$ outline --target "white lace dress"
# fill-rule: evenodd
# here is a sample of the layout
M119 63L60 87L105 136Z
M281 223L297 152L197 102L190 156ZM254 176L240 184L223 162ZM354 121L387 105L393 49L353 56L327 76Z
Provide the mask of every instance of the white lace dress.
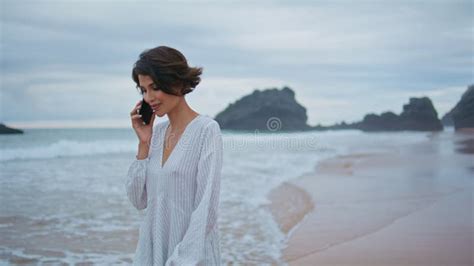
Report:
M135 159L130 165L125 183L127 195L133 206L139 210L145 209L145 218L141 223L139 230L139 238L134 257L134 265L221 265L221 260L219 235L217 222L219 201L221 172L223 160L223 144L219 124L209 116L200 114L193 119L186 127L164 165L161 165L162 159L165 133L170 121L161 122L154 126L148 158L141 160Z

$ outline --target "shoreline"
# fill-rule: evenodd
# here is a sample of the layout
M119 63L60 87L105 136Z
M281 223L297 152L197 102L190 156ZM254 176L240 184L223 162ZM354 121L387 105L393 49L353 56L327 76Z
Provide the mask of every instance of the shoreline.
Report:
M472 155L474 139L473 135L454 134L452 138L447 141L454 154L439 149L447 140L430 136L425 142L391 151L366 153L362 152L330 158L318 162L315 171L293 179L270 192L269 197L271 201L271 212L287 237L286 245L282 252L283 260L290 265L471 265L472 261L473 235L472 217L465 210L472 207L472 198L473 184L468 171L474 172L474 162L469 161ZM460 176L455 181L451 180L446 173ZM287 206L293 203L298 206Z

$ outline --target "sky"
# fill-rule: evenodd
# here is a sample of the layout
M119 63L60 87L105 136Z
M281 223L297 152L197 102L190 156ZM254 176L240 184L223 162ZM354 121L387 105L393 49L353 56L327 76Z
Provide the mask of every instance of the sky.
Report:
M129 113L141 98L131 77L131 70L141 51L162 45L176 48L184 54L190 66L203 67L202 82L185 98L194 110L213 117L232 103L256 89L281 88L286 85L295 91L297 102L306 107L309 125L327 125L343 121L350 122L361 120L365 114L389 111L400 113L410 97L430 96L440 118L455 105L469 84L474 84L474 42L473 1L440 0L412 1L337 1L201 1L197 0L177 1L48 1L2 0L0 8L1 71L0 122L13 126L25 127L68 127L83 126L130 127Z

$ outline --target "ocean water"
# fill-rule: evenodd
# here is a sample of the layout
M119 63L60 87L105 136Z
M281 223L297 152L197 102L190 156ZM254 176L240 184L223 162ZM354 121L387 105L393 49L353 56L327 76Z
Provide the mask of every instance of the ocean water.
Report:
M139 225L144 216L144 211L136 211L128 201L124 185L127 171L135 157L137 146L137 139L132 129L25 129L25 135L0 135L0 195L1 199L0 220L0 264L41 263L72 263L84 262L94 264L130 264L136 247ZM365 133L350 130L342 131L292 133L242 133L223 131L224 147L224 163L221 184L221 198L219 218L223 263L227 265L237 264L256 265L284 264L281 258L281 251L285 244L286 238L265 205L269 203L267 195L270 190L287 181L313 171L318 161L329 157L357 152L372 152L397 149L404 144L416 143L430 137L430 133Z

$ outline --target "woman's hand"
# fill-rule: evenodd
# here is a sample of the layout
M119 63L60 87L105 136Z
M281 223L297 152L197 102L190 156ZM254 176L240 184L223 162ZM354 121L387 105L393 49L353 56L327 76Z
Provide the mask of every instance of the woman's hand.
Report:
M155 113L152 114L152 117L149 124L145 125L139 114L139 109L141 108L142 100L140 100L132 110L130 114L131 118L132 126L135 131L140 142L142 142L150 144L151 138L152 137L153 125L155 117Z

